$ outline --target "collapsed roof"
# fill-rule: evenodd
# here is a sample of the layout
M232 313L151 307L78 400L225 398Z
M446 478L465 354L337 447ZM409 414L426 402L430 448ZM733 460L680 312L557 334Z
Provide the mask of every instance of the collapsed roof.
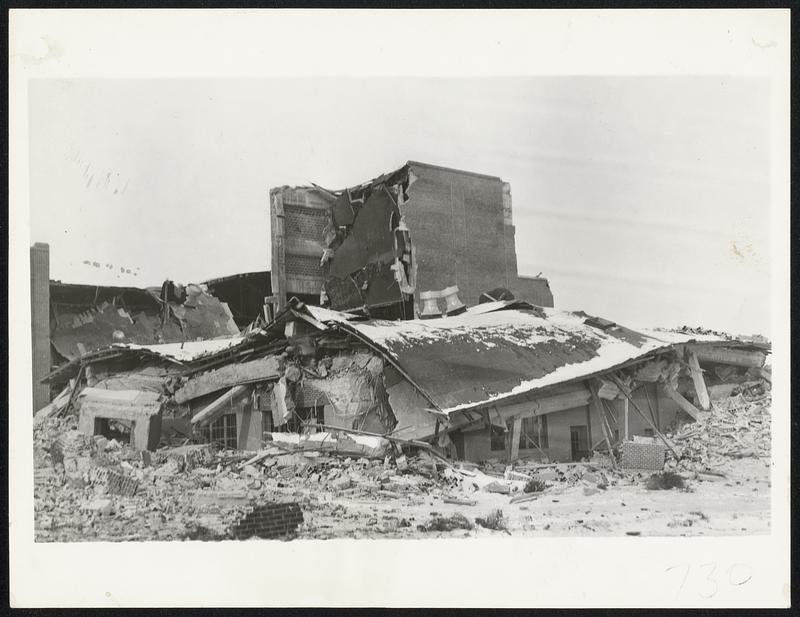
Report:
M206 286L190 284L184 287L167 281L159 288L141 288L66 284L56 281L50 281L51 318L50 339L54 349L61 358L70 361L90 352L110 347L116 336L125 341L141 344L170 343L224 337L238 334L239 330L227 305L208 293Z
M165 344L120 344L77 358L47 378L63 384L90 363L110 361L159 362L164 368L161 379L173 379L173 387L161 390L178 405L190 404L193 423L209 423L260 384L270 384L273 403L282 408L291 397L302 408L322 399L337 408L340 421L349 421L373 412L380 414L382 432L410 439L427 439L437 434L441 425L450 431L479 420L468 412L512 402L588 378L642 363L684 345L710 348L712 354L728 354L723 361L736 363L735 354L753 354L762 364L770 345L736 340L717 335L659 331L633 331L610 321L575 312L544 308L513 300L489 302L472 307L460 315L430 320L389 321L359 318L355 315L312 306L293 300L268 326L245 335L206 341ZM316 357L339 355L327 371L317 368ZM290 381L301 384L293 389L286 379L292 365L295 375ZM381 387L373 382L381 374Z
M306 307L309 312L323 322L346 331L356 331L376 348L396 361L444 414L477 408L518 394L527 393L623 367L628 363L676 344L699 343L724 343L732 347L765 349L765 346L739 342L717 336L683 334L675 332L656 332L645 334L581 313L533 306L522 302L502 301L475 305L459 316L439 319L395 322L379 320L359 321L343 318L332 311L323 312L315 307Z

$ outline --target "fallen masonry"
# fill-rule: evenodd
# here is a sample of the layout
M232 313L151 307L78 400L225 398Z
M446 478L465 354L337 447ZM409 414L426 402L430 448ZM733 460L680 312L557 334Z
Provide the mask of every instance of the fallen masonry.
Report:
M168 344L118 343L80 355L44 378L59 394L34 415L37 540L222 539L404 535L425 528L425 533L529 532L556 529L512 517L506 508L541 508L543 503L602 502L613 492L644 485L653 473L672 472L691 483L731 483L731 461L762 464L770 453L770 374L765 362L771 346L765 341L690 330L634 330L595 316L533 305L512 299L485 302L443 317L392 321L311 306L294 299L269 322L237 336ZM470 527L426 523L469 511ZM586 529L603 529L603 521Z
M708 494L720 494L720 508L732 508L723 498L742 499L744 486L752 500L758 487L768 493L770 453L770 384L763 380L741 384L726 399L715 401L709 414L665 437L674 443L680 457L667 456L662 480L655 480L653 471L622 469L601 452L584 462L544 463L534 460L468 462L443 458L422 449L407 449L403 466L388 446L383 456L351 456L335 450L298 449L294 440L267 441L263 449L249 452L219 449L211 443L162 448L154 453L148 465L130 444L110 444L103 436L88 437L75 430L75 416L47 418L34 429L35 532L37 541L226 540L358 537L460 536L626 533L638 531L639 535L675 535L700 530L706 533L739 533L737 513L714 512ZM663 493L667 501L653 501L655 493Z

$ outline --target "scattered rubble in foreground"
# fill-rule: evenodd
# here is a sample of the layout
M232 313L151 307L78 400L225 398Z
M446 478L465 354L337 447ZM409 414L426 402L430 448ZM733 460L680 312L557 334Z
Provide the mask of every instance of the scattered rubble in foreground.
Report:
M217 450L206 444L164 448L155 452L139 451L101 436L90 437L78 431L76 417L49 417L35 427L35 536L37 541L215 540L260 538L409 537L491 536L565 534L671 535L691 533L767 533L769 523L770 391L767 381L741 383L727 399L715 401L711 412L667 437L674 443L678 458L670 454L657 482L651 473L613 468L607 454L596 453L591 462L547 464L520 461L512 467L496 460L478 464L444 460L422 450L395 457L395 450L363 449L369 456L346 456L334 450L309 449L309 444L277 439L260 452ZM663 477L680 478L681 482L664 483Z

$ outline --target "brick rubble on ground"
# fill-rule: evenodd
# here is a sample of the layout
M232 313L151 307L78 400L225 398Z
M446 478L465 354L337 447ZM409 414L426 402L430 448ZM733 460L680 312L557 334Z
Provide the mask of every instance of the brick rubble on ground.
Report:
M365 536L476 533L502 527L498 511L486 526L490 510L481 511L481 503L507 504L516 508L532 500L555 497L566 491L579 491L586 501L611 487L644 483L648 476L613 469L609 457L600 454L585 463L544 463L520 460L513 466L495 459L484 463L446 462L423 451L408 453L401 465L390 455L383 458L347 457L329 452L291 451L272 444L259 452L217 451L201 443L144 453L100 436L89 437L76 430L74 417L48 418L34 428L35 540L40 541L208 540L262 538L336 538L339 528L362 529ZM715 401L713 411L669 436L681 458L668 457L666 470L681 472L723 471L725 462L738 457L768 457L770 453L770 394L767 382L743 383L727 400ZM459 516L438 512L434 503L448 504L459 511ZM427 520L419 519L419 507L431 505ZM392 505L378 514L376 505ZM417 507L417 519L410 514Z
M724 466L728 459L751 457L758 458L769 457L771 452L771 393L767 381L746 382L737 387L729 398L713 402L711 411L707 412L696 422L685 425L676 434L668 436L674 444L680 458L668 453L666 470L680 470L694 472L701 472Z

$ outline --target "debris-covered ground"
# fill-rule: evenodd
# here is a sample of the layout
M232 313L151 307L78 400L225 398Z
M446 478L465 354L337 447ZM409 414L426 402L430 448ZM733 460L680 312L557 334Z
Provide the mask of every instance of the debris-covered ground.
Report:
M260 452L214 451L207 445L190 445L143 453L102 437L89 437L77 431L74 417L46 419L34 429L35 465L35 528L37 541L215 540L260 537L279 538L508 537L515 536L610 535L655 536L684 535L728 535L769 533L770 503L770 391L766 381L740 385L728 399L714 402L713 410L669 437L680 457L670 456L662 473L613 470L608 459L598 458L586 463L554 464L488 462L481 465L439 459L422 450L397 458L357 458L313 451L293 452L278 441Z

